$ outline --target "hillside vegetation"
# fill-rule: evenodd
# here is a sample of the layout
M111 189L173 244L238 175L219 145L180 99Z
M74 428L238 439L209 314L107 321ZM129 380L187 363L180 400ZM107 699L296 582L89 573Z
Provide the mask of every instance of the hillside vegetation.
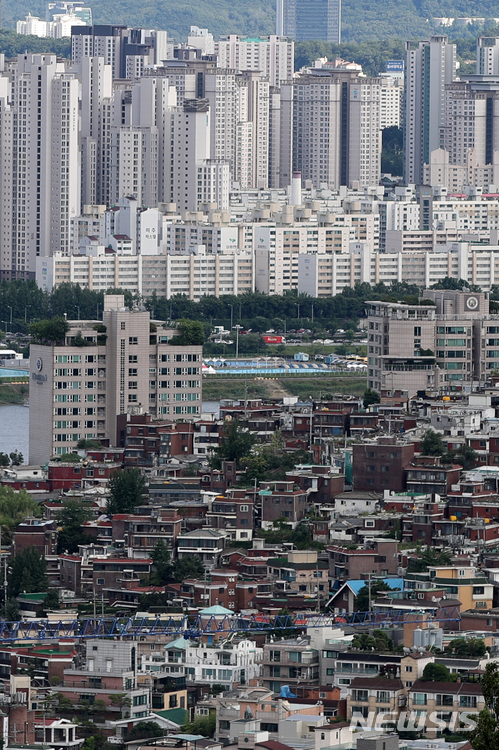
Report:
M183 0L144 0L140 3L134 3L129 0L116 0L113 4L101 0L91 0L95 23L112 23L165 29L178 40L185 40L190 25L206 26L215 36L231 33L255 35L275 33L275 0L267 3L262 0L253 0L249 2L225 0L203 0L197 3L189 3ZM343 42L361 42L369 40L426 38L435 31L431 22L432 17L447 16L472 16L492 18L498 15L497 6L490 0L387 0L373 3L368 0L343 0ZM13 0L2 6L2 25L12 30L17 20L25 17L28 12L43 17L45 13L45 0ZM484 29L467 28L456 31L460 35L473 36Z

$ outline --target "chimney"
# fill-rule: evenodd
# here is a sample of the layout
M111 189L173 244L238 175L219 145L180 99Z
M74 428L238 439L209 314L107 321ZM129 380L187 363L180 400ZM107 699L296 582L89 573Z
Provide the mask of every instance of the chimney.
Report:
M297 206L302 204L301 185L301 172L293 172L292 179L291 204Z

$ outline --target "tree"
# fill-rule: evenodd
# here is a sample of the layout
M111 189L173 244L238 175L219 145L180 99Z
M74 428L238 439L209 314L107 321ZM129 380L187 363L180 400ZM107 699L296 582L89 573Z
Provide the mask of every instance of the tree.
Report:
M367 584L360 589L356 599L355 605L356 611L365 612L369 610L369 585ZM379 593L391 591L391 587L381 580L373 580L371 583L371 603L375 600Z
M193 555L176 561L173 566L173 576L175 581L179 582L187 578L192 578L196 579L203 578L205 574L205 570L201 559L198 555Z
M203 324L200 321L194 320L183 319L177 322L177 331L180 331L179 335L173 337L170 341L171 344L176 345L203 345L205 340L205 332Z
M212 458L211 462L215 468L220 468L222 460L231 461L235 461L238 466L242 458L250 454L251 449L255 442L255 436L244 428L242 428L237 420L226 420L223 430L219 445L212 453Z
M463 444L457 449L449 452L443 456L443 463L451 464L454 463L461 465L465 470L472 468L475 464L477 457L475 450L469 444Z
M81 438L77 443L77 448L80 450L96 450L101 448L101 444L98 440L88 439Z
M129 697L128 697L126 693L116 693L110 695L110 701L112 705L120 710L120 714L121 718L123 718L122 714L125 707L129 707L131 705L131 701Z
M412 557L409 561L408 572L426 572L430 566L438 565L443 566L450 565L452 561L452 556L447 550L437 550L428 546L416 557Z
M77 552L79 545L84 545L91 542L91 537L83 531L82 526L84 523L92 518L92 512L88 506L80 499L66 499L58 515L58 523L62 527L58 534L58 553L68 552L71 553Z
M10 597L6 602L3 608L2 613L2 617L7 621L14 622L20 620L20 611L19 604L16 598Z
M455 682L457 678L457 675L451 673L445 665L433 662L426 665L421 678L422 681L443 682Z
M368 408L369 405L380 403L381 399L380 394L368 387L364 393L363 402L364 408Z
M16 491L9 487L5 486L0 486L0 524L10 529L14 528L27 516L40 516L41 512L40 505L34 501L28 493L24 490Z
M156 585L161 585L171 580L173 572L173 565L172 565L170 552L165 543L161 538L156 545L151 557L152 557L154 570L151 576L151 584Z
M92 518L92 512L88 505L81 499L66 498L63 502L62 506L58 513L57 518L58 524L63 527L74 526L80 526L84 523Z
M44 344L52 344L58 342L64 342L65 337L70 327L65 318L62 316L36 322L30 325L29 330L33 338L37 343Z
M189 722L182 726L182 731L190 734L203 735L204 737L211 738L214 736L216 727L216 715L214 711L213 713L206 717L196 717L193 722Z
M164 736L165 732L156 721L141 721L127 730L125 737L125 742L135 741L145 739L159 738Z
M13 466L19 466L23 464L24 462L24 458L22 453L17 451L17 448L16 450L10 453L9 456L11 460Z
M454 656L476 658L481 658L486 654L487 650L484 641L479 638L467 638L461 637L452 640L444 649L445 653Z
M16 597L23 592L27 593L42 592L47 590L48 586L48 582L46 574L46 562L33 547L27 547L12 559L8 583L8 590L11 595Z
M442 438L440 434L431 429L427 429L423 434L423 436L419 444L419 449L421 454L427 456L442 456L446 451Z
M120 471L115 471L109 482L109 486L110 496L107 502L107 512L112 515L118 513L127 513L132 512L135 506L143 502L147 489L146 480L138 468L133 468Z
M45 617L48 610L59 609L60 605L59 591L55 589L50 589L47 594L43 602L43 607L44 615Z
M10 464L10 460L8 455L2 452L0 452L0 467L8 467Z
M482 694L484 695L485 707L478 713L478 717L475 716L476 724L475 728L470 732L468 738L474 750L496 750L499 746L499 665L495 662L487 664L484 675L481 681Z

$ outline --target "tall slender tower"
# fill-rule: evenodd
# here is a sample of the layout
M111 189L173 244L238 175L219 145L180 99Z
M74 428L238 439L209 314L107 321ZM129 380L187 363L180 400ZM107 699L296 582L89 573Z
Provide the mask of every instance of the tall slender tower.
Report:
M443 145L443 130L445 123L445 85L454 81L456 66L456 46L448 42L447 36L432 36L429 41L413 42L406 42L405 119L404 128L405 150L405 182L421 184L423 180L423 164L430 162L430 153Z

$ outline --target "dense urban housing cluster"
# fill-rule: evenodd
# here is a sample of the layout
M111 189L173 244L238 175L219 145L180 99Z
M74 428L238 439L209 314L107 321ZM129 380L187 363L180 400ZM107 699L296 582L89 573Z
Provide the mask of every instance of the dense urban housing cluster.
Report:
M0 64L0 404L18 399L20 415L29 405L29 459L13 445L0 454L0 725L3 750L146 750L161 747L207 750L493 750L499 724L499 37L478 37L475 74L459 71L455 45L443 34L407 43L405 59L387 61L386 70L368 77L356 61L322 57L295 71L295 41L341 42L340 0L277 0L276 34L266 36L214 35L195 25L179 44L164 30L95 23L83 0L48 2L45 20L29 13L17 32L52 39L71 38L71 59L27 52ZM9 446L10 426L0 407L0 438ZM381 172L391 148L392 174Z

